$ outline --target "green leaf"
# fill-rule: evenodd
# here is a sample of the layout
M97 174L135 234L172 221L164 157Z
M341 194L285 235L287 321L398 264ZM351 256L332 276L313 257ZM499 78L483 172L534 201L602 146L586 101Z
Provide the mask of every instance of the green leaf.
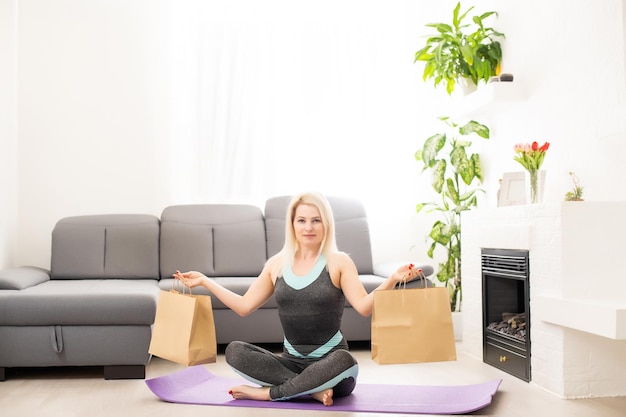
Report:
M445 179L445 174L447 167L447 162L444 160L439 160L432 168L432 184L433 188L437 193L441 193Z
M459 16L459 12L461 5L460 1L455 8L453 12L453 23L455 27L455 28L459 29L461 23L472 9L474 9L474 6L472 6L467 10Z
M453 20L452 18L453 26L456 28L458 28L460 23L462 19L459 18L459 13L461 5L461 4L459 1L453 10Z
M450 240L450 227L442 222L436 222L432 229L431 228L430 236L435 242L443 246L447 245Z
M460 259L461 255L461 249L460 244L457 244L452 246L450 252L452 260L452 270L454 274L454 270L455 266L455 261L456 259Z
M437 273L437 277L440 282L447 283L454 275L449 272L446 264L442 263L439 266L439 272Z
M448 178L446 182L447 188L447 192L449 197L456 206L460 203L459 197L459 193L455 185L454 181L450 178Z
M446 90L449 95L451 95L455 87L455 80L453 79L448 79L446 85Z
M465 147L457 147L452 150L450 155L451 163L455 170L462 178L465 183L469 185L474 176L474 171L473 166L470 162L465 151Z
M491 12L487 12L479 16L475 16L474 18L477 19L482 22L484 20L488 17L492 15L498 15L497 12L493 11L489 11Z
M482 183L483 179L482 166L481 168L480 157L478 154L472 154L470 158L470 159L472 163L475 177Z
M415 58L414 62L421 61L427 61L433 57L433 55L429 52L430 48L428 45L426 46L415 53Z
M432 259L434 256L434 252L437 246L436 242L433 242L428 251L427 250L427 255Z
M446 141L446 137L445 133L438 133L428 138L424 143L422 151L422 158L426 166L431 167L433 166L436 160L438 152L445 146Z
M474 64L474 51L470 44L464 44L460 46L460 51L462 55L465 60L470 66Z
M490 135L490 129L486 126L473 120L472 120L459 128L459 133L462 135L469 135L474 133L483 138L489 139Z
M435 66L434 62L430 61L426 65L423 72L423 80L433 77L434 74L436 70L436 66Z
M443 23L439 23L432 25L428 25L426 26L431 26L435 28L436 30L442 34L444 34L451 33L453 30L451 26L447 24Z

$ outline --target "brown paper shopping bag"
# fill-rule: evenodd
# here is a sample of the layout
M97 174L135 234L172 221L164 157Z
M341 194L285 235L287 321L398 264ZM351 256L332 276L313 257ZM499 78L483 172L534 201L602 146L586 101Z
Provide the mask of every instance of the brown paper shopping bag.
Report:
M184 365L196 365L216 362L217 350L214 321L211 300L210 296L186 294L172 289L168 291L160 291L149 350L150 354Z
M450 306L447 289L443 287L426 288L381 290L374 292L374 307L372 317L371 351L373 360L380 364L450 361L456 360L456 351Z

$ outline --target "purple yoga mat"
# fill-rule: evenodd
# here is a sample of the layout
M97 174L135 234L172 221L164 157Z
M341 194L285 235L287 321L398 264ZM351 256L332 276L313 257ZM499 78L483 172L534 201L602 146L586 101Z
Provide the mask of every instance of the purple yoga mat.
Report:
M212 374L203 366L193 366L169 375L146 380L146 384L155 395L164 401L176 403L266 408L389 413L453 414L464 414L489 406L502 380L495 380L479 384L460 386L437 386L358 384L351 395L341 398L334 398L334 405L327 407L307 396L295 400L277 402L273 401L235 400L228 394L229 387L250 383L239 377L223 377Z

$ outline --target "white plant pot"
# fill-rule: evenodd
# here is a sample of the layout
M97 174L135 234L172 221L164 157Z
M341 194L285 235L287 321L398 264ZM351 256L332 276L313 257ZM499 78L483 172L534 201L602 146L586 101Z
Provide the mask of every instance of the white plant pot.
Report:
M473 83L470 79L462 78L457 81L457 85L460 89L461 94L465 96L470 94L476 91L477 89L477 85Z

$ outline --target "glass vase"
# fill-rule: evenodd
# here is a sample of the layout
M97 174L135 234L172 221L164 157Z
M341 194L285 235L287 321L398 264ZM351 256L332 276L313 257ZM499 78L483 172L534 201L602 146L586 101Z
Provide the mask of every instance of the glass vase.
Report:
M527 203L532 204L537 204L542 202L543 198L543 189L545 177L545 171L541 170L528 170L526 176Z

